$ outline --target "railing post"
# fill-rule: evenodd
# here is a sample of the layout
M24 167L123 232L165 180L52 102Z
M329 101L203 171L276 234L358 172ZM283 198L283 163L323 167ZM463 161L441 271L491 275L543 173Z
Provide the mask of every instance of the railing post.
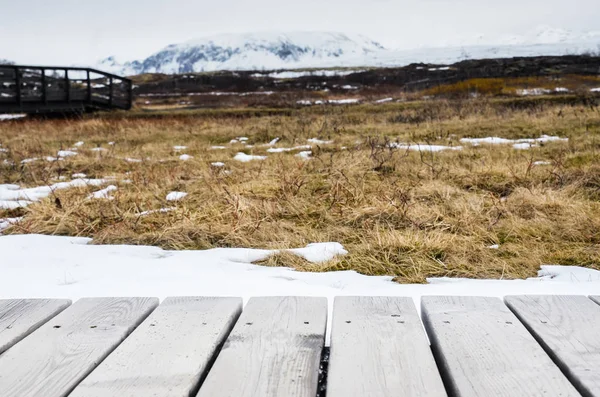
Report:
M127 91L128 93L128 97L127 110L131 109L133 104L133 82L132 80L128 80L128 87Z
M92 102L92 89L91 84L90 71L88 70L86 71L87 75L87 101L90 105Z
M15 67L15 75L16 93L16 97L18 106L21 107L22 105L21 81L20 70L18 67Z
M110 90L109 93L109 105L112 106L113 104L113 96L114 92L113 87L113 76L109 77Z
M65 69L65 80L66 98L67 102L70 102L71 98L70 97L70 82L68 73L68 69Z
M45 69L42 68L41 70L41 74L42 94L42 101L46 104L48 103L47 94L47 84L46 80Z

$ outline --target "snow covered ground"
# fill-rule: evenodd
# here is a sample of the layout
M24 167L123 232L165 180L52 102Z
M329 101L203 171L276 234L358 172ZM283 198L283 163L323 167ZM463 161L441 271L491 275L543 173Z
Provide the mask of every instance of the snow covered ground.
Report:
M55 190L77 187L96 186L100 186L108 181L104 179L89 179L79 178L68 182L61 182L46 186L42 186L31 188L22 188L18 185L8 184L0 184L0 209L12 209L25 207L29 205L33 202L38 201L49 196Z
M24 114L0 114L0 121L11 120L22 118L26 117L26 115Z
M150 296L162 298L170 296L239 296L246 300L253 296L321 296L331 298L346 295L405 296L414 298L417 304L422 295L460 295L501 297L513 294L568 294L587 295L600 293L600 272L577 267L543 266L537 278L525 280L502 280L430 279L428 285L403 285L392 282L391 277L361 275L352 271L321 273L304 273L285 268L262 267L251 263L267 258L276 251L238 248L223 248L200 251L166 251L156 247L90 245L90 239L84 238L32 235L0 236L0 298L67 298L76 299L87 296ZM320 243L291 251L310 261L318 263L346 253L339 243Z
M568 138L563 138L556 136L543 135L538 138L512 139L509 139L497 137L473 138L464 138L460 139L460 143L467 143L475 146L479 146L482 144L492 145L505 144L512 144L513 148L517 150L527 150L534 147L538 147L540 143L555 142L568 142Z
M387 146L400 149L407 150L422 152L437 152L447 150L462 150L462 146L454 146L456 147L439 145L421 144L399 143L391 143Z

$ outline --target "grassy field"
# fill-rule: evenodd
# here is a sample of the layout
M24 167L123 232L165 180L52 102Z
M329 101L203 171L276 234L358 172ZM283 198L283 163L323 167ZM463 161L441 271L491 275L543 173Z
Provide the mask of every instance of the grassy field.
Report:
M25 208L0 211L0 217L25 217L3 233L36 233L93 237L97 244L149 244L171 249L203 249L215 247L290 248L314 242L336 241L343 244L350 254L325 264L310 264L292 255L273 256L264 266L288 266L307 271L353 270L370 275L393 275L398 282L423 282L430 276L489 278L518 278L535 276L541 264L578 265L600 269L600 111L592 102L566 104L558 100L525 99L521 100L436 101L412 103L278 110L218 111L142 114L136 112L71 120L0 121L0 143L6 151L0 153L0 182L30 187L48 185L83 172L89 178L104 178L117 189L112 200L86 198L100 187L57 189L50 197ZM510 139L537 138L543 135L560 136L569 141L545 142L525 150L514 149L512 144L474 146L459 139L497 136ZM81 141L78 154L53 163L44 159ZM442 145L463 150L409 150L398 143ZM310 145L312 149L298 149L289 152L269 153L267 143L279 137L276 149ZM238 151L268 158L242 163L233 159ZM169 202L164 198L171 190L189 193L182 201ZM297 152L313 150L309 160L296 156ZM333 143L308 143L310 137ZM239 137L248 137L248 142L229 143ZM184 162L179 158L183 153L194 157ZM163 208L170 211L142 213ZM34 157L42 160L21 163ZM188 148L175 151L174 145Z

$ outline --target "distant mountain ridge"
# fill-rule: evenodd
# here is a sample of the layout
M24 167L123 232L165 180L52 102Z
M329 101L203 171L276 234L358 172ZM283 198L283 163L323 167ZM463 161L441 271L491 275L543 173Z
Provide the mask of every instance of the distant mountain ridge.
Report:
M412 63L431 63L448 64L467 59L481 59L520 56L565 55L600 52L600 32L577 32L545 26L541 26L522 36L506 36L494 40L479 36L447 42L446 46L435 48L423 48L408 50L390 50L366 36L331 32L252 33L216 35L168 46L143 60L121 63L113 57L108 57L95 66L99 69L125 75L132 75L144 73L158 73L173 74L227 70L275 70L308 68L390 66L402 66Z
M165 73L169 74L221 70L256 70L290 68L300 68L329 63L333 60L341 60L365 57L385 50L382 45L364 36L330 32L294 32L290 33L260 33L219 35L171 45L143 60L119 64L114 57L106 58L99 63L98 67L128 74L151 73Z

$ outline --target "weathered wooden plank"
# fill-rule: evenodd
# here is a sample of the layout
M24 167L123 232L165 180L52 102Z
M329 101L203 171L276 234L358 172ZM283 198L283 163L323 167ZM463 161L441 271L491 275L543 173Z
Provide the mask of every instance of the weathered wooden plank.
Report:
M0 354L1 354L41 326L43 324L66 308L71 304L70 300L29 299L28 299L21 299L17 300L0 300Z
M81 299L41 327L35 332L0 356L0 397L64 397L123 340L158 304L158 300L153 298L101 298L99 299Z
M600 397L600 306L583 296L512 296L504 298L507 305L525 325L583 396L590 397Z
M337 297L334 304L327 390L327 397L358 397L369 396L374 397L423 396L434 397L447 395L412 298L382 297Z
M105 397L120 396L137 397L154 395L164 397L188 397L198 390L199 382L220 346L230 332L242 310L242 300L237 298L191 298L168 298L97 368L71 393L69 397Z
M202 386L198 396L203 397L274 397L278 396L295 397L312 397L316 395L321 352L324 344L327 314L327 300L323 298L304 298L286 297L284 298L252 298L247 305Z
M465 397L528 396L562 397L571 396L579 396L579 394L515 315L498 298L460 297L422 297L423 319L432 344L432 348L446 385L449 395Z

